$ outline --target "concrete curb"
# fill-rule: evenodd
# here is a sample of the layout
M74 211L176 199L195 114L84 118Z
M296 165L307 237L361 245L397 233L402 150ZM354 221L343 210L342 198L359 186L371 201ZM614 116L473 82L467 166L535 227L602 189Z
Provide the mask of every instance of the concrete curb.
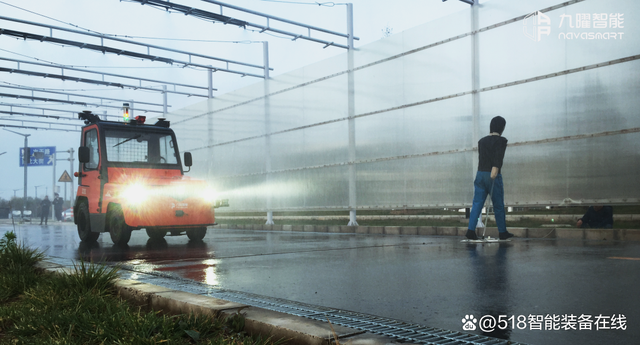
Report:
M464 213L456 215L358 215L358 220L416 220L420 219L429 220L465 220L465 215ZM506 214L506 221L517 221L527 219L531 219L542 220L550 222L553 220L558 221L570 221L574 223L584 215L582 214ZM317 221L336 220L349 220L349 215L297 216L274 216L273 219L282 223L293 220L313 220ZM248 219L257 220L265 220L265 216L228 216L221 212L217 212L216 219L221 221L230 220ZM623 221L640 220L640 215L634 214L613 214L614 221ZM494 217L490 216L490 220L494 221Z
M275 340L286 339L286 344L299 345L329 345L335 342L333 333L328 322L322 322L288 314L255 307L197 294L190 293L132 280L117 279L116 286L119 296L133 305L171 315L183 314L208 315L224 317L230 317L241 313L245 319L244 331L251 335L258 336L265 338L270 337ZM378 335L351 328L336 325L332 325L339 340L343 343L352 340L352 344L371 345L381 345L398 343L392 338ZM41 261L36 266L43 271L50 273L65 273L72 274L76 271L72 268L45 261Z
M240 225L218 224L214 228L249 230L278 230L296 232L313 232L346 233L382 235L435 236L464 236L468 227L409 226L347 226L301 225L266 225L254 224ZM556 228L508 228L516 237L523 238L538 239L545 238L579 240L602 240L625 241L640 241L640 229L587 229L558 227ZM485 232L485 236L498 237L498 230L494 227L488 227ZM479 228L478 233L483 233Z

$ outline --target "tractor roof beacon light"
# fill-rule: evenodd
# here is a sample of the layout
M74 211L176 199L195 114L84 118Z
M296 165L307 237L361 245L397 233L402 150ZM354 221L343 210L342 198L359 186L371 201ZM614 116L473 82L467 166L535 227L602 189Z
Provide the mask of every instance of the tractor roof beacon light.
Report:
M123 103L122 112L123 110L123 120L125 123L129 123L130 119L129 110L129 103Z

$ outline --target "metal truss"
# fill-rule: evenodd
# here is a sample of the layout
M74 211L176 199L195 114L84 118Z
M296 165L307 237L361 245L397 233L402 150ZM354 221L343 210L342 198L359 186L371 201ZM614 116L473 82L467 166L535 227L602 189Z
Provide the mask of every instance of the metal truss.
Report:
M209 0L202 0L202 1L220 6L220 14L202 10L196 8L160 0L129 0L127 1L138 2L142 5L148 5L167 10L171 10L202 19L209 20L226 24L232 24L241 27L253 27L258 29L262 32L268 31L292 37L292 40L302 39L318 43L325 44L324 48L332 46L349 49L348 46L329 41L318 39L310 36L312 30L349 39L349 35L336 32L273 16L249 10L217 1ZM222 7L228 8L263 17L267 19L267 25L263 25L240 20L230 17L222 15ZM308 29L308 35L303 35L269 27L269 20L281 22ZM354 37L357 41L360 38Z
M40 114L36 114L21 112L14 111L12 110L8 111L4 110L0 110L0 114L3 114L14 115L31 117L52 118L53 118L57 120L63 119L61 120L70 120L75 121L79 120L78 118L53 115ZM121 116L109 115L101 115L104 116L116 118L121 118ZM65 111L64 112L74 113L72 114L76 114L79 112Z
M72 118L67 118L59 116L51 115L47 115L41 114L43 115L37 114L26 113L20 112L8 111L0 110L0 114L16 115L34 117L52 118L57 119L64 119L69 120Z
M0 106L10 107L10 111L8 113L14 113L17 115L24 115L24 113L13 112L13 108L24 108L29 109L42 110L44 116L51 116L53 117L57 115L45 115L43 111L51 111L59 113L69 113L73 115L72 117L68 117L60 116L59 119L73 120L77 120L77 117L74 117L81 111L77 110L76 111L70 110L57 109L37 107L33 106L16 104L8 103L0 103ZM112 117L117 118L121 118L121 116L111 115L105 115L101 115L102 116ZM130 107L131 110L138 111L145 111L136 108ZM0 113L7 113L6 111L0 111Z
M0 28L0 35L6 35L17 38L28 39L70 46L74 46L83 49L88 49L105 53L110 53L153 61L197 67L217 71L239 74L243 76L251 76L263 79L263 75L249 73L242 71L228 69L230 64L260 69L264 69L264 66L256 65L189 52L123 39L107 35L86 32L68 29L56 26L16 19L8 17L0 16L0 20L4 20L41 27L45 27L50 29L50 36ZM63 31L86 36L97 37L101 39L101 44L93 44L58 38L54 37L54 29L58 31ZM110 40L135 45L147 47L147 54L105 46L103 40ZM150 48L172 52L187 55L189 61L182 61L150 54ZM226 63L226 68L217 67L209 65L200 64L191 62L191 57L196 57L204 59Z
M0 98L5 97L5 98L28 99L35 101L53 102L60 103L76 105L81 105L88 106L88 104L84 102L80 102L67 100L63 100L48 98L30 96L14 94L10 94L0 93Z
M82 130L74 130L58 128L35 127L29 126L7 125L9 124L0 124L0 127L17 128L24 129L43 130L53 130L57 131L74 132L79 132Z
M35 92L58 94L69 96L89 98L111 101L122 102L131 102L131 100L110 98L95 96L86 95L70 93L43 89L37 88L16 86L6 85L1 85L0 83L0 88L8 88L22 90L31 91L33 97ZM142 104L147 105L158 106L162 107L165 104L136 101L135 104Z
M137 90L146 90L163 93L167 92L170 93L188 96L194 96L207 98L207 95L195 94L191 93L167 90L141 86L110 82L92 79L82 78L63 75L17 69L0 67L0 72L4 72L22 74L32 76L37 76L47 78L59 79L63 81L72 81L93 84L112 87L125 88Z
M9 117L4 117L0 116L0 121L15 121L25 123L29 123L48 124L49 126L53 125L60 126L71 126L76 127L76 130L85 125L82 123L76 124L66 123L62 123L48 122L29 120L21 119L17 119Z
M99 107L112 108L121 109L121 106L115 106L102 104L81 102L66 100L55 99L51 98L37 97L24 95L0 93L0 98L5 97L5 98L26 99L37 101L51 102L67 104ZM161 110L140 109L140 108L135 110L139 111L162 114L165 113Z
M69 67L62 65L56 65L41 63L34 62L23 60L0 57L0 60L14 62L18 63L18 69L20 69L20 64L26 64L38 66L44 66L44 67L60 69L61 71L61 75L64 75L65 70L75 71L85 73L94 74L98 74L102 76L102 81L104 81L104 76L107 76L120 78L138 80L140 84L139 89L141 86L142 81L157 83L176 86L185 87L204 90L208 90L208 87L164 81L152 79L136 77L127 75L116 74L83 69L79 68ZM155 91L159 91L158 89L154 89ZM217 88L212 90L217 91Z

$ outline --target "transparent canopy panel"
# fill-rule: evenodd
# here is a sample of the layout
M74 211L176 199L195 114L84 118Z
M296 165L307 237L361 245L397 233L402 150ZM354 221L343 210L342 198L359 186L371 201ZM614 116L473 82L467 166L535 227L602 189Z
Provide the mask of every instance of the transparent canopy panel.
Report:
M489 122L497 114L508 120L504 135L509 141L503 168L506 205L556 205L606 203L621 204L640 203L640 96L640 20L640 2L595 0L572 2L553 0L529 1L491 0L477 6L321 61L169 114L181 151L191 151L195 162L190 176L206 179L231 202L229 211L423 208L470 206L473 195L473 180L477 167L477 140L489 134ZM543 33L534 39L527 35L540 27ZM354 69L348 70L350 53ZM540 16L537 11L552 8ZM350 200L350 187L356 189Z

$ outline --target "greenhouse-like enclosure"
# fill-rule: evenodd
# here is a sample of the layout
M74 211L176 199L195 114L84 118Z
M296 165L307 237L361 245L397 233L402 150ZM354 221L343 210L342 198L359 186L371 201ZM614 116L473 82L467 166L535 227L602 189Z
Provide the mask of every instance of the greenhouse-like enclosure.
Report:
M581 203L638 204L640 187L640 2L629 0L522 1L496 0L483 2L457 14L425 24L334 57L172 113L168 117L179 138L182 150L193 153L194 165L191 176L208 179L230 202L230 211L341 210L449 207L469 207L473 196L473 179L477 165L477 140L488 134L490 118L500 115L508 121L503 135L509 139L503 170L506 205L564 205Z

